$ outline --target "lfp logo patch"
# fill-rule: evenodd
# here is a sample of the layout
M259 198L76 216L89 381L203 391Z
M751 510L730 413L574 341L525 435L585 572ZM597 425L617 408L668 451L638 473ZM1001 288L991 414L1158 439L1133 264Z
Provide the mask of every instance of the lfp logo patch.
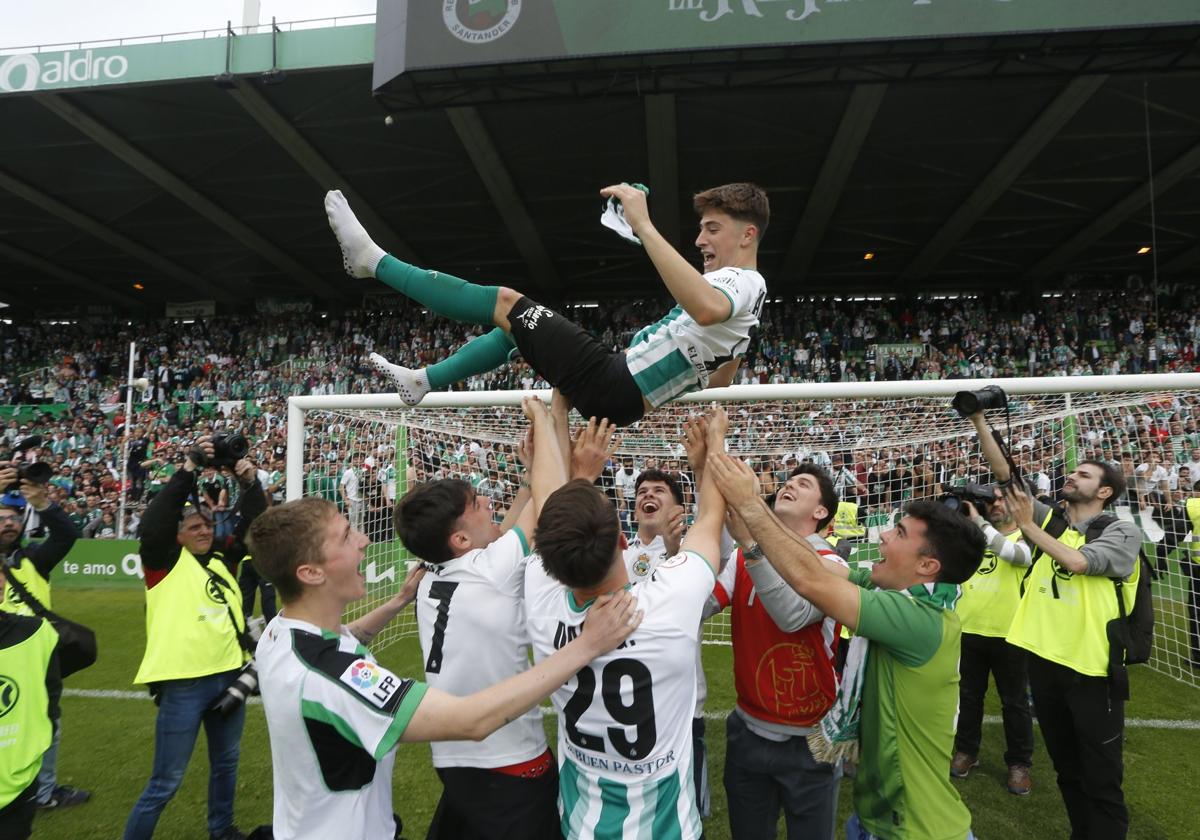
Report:
M407 687L411 685L411 681L402 680L381 667L377 663L364 659L357 659L348 666L339 679L366 701L375 707L393 712L407 691Z
M377 667L371 662L364 660L358 660L349 667L349 681L355 687L361 690L368 690L378 683L379 675Z

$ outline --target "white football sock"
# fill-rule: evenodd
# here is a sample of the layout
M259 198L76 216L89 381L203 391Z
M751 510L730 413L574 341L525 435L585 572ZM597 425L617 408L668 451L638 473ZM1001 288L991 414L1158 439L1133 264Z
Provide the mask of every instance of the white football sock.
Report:
M431 389L427 374L425 369L414 370L390 363L378 353L371 353L369 359L373 366L391 382L396 388L398 393L407 405L416 406Z
M337 238L343 257L343 265L350 276L358 278L373 277L378 263L387 253L373 242L350 208L347 200L339 190L332 190L326 194L324 205L330 225Z

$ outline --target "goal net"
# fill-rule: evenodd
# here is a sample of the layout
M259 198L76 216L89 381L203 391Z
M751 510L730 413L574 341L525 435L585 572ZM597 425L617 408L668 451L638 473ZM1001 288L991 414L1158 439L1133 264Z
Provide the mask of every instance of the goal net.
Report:
M640 516L633 503L636 474L655 467L678 476L689 512L695 496L683 446L685 421L712 400L721 401L731 417L727 447L757 471L765 494L775 492L796 465L809 461L829 469L842 499L857 504L853 523L842 529L854 563L876 559L879 535L892 525L908 500L942 497L950 488L993 482L971 426L948 406L954 393L999 383L1009 395L1009 409L989 412L989 420L1005 437L1018 467L1039 493L1058 498L1065 476L1083 459L1111 461L1125 474L1129 489L1114 511L1142 528L1146 556L1158 575L1153 584L1156 614L1155 645L1150 667L1191 685L1200 686L1200 624L1200 538L1193 534L1186 506L1200 477L1200 374L1002 380L848 383L742 386L690 395L621 430L616 455L599 482L612 499L628 537L635 536ZM288 499L317 494L334 501L371 538L365 568L369 596L353 606L347 620L369 612L395 593L413 559L395 538L390 517L393 505L415 482L461 477L491 499L498 522L511 504L521 481L517 447L528 427L520 408L521 392L458 392L430 395L420 407L406 408L394 394L290 398L288 439ZM416 633L415 614L409 609L374 642L380 647ZM705 644L730 643L728 613L709 619L702 634ZM572 432L585 422L572 412Z

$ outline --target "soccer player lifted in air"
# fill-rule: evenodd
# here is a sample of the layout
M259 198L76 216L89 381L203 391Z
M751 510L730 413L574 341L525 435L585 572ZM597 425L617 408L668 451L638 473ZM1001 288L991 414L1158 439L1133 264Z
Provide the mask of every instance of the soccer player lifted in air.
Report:
M702 274L674 249L651 223L644 191L624 184L605 187L600 194L620 201L626 221L647 252L676 304L665 317L638 332L625 352L613 352L570 320L509 288L477 285L447 274L416 268L386 253L371 240L339 190L328 192L324 208L340 244L346 269L354 278L373 276L436 313L460 321L496 328L463 346L443 361L417 371L392 364L374 353L370 361L392 381L404 402L415 406L427 393L502 366L517 350L533 369L568 398L583 417L607 417L620 427L628 424L686 392L729 385L758 322L766 295L766 283L757 270L757 249L770 217L766 192L751 183L734 183L699 192L692 201L700 220L696 245L702 257Z

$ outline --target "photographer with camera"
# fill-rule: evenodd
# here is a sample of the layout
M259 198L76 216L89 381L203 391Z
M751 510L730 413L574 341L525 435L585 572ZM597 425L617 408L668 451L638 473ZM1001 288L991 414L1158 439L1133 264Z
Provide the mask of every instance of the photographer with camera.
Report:
M4 560L7 575L23 587L29 598L35 599L46 609L52 608L49 577L52 571L68 553L79 536L79 531L64 510L48 497L47 481L52 475L52 469L46 463L9 460L0 469L0 556ZM36 793L37 808L48 809L78 805L88 800L90 793L73 787L57 785L57 754L61 733L61 721L55 721L52 741L43 758ZM27 616L34 616L34 611L16 587L9 585L0 601L0 610ZM47 533L46 539L39 543L25 543L26 526L34 514ZM41 437L36 435L24 438L14 455L41 444Z
M48 620L38 617L18 615L0 610L0 716L4 717L5 738L0 739L0 838L7 840L25 840L31 836L39 784L39 770L50 751L62 688L58 652L59 635ZM0 600L7 594L9 570L0 569Z
M1004 761L1008 768L1007 790L1014 795L1027 795L1032 789L1030 774L1034 744L1031 712L1028 701L1025 653L1005 640L1021 594L1021 581L1031 563L1031 553L999 492L991 486L968 484L956 489L947 497L981 530L988 546L978 570L962 587L962 596L956 608L962 625L960 668L960 711L950 772L954 778L966 778L979 761L984 705L990 673L994 678L1001 701L1006 747Z
M1105 512L1126 490L1122 475L1112 464L1084 459L1064 480L1061 511L1031 498L987 425L983 410L1007 406L1004 392L994 386L981 392L959 392L953 406L975 426L984 455L1002 487L1009 513L1033 549L1033 560L1006 641L1027 651L1028 676L1039 723L1075 837L1102 840L1127 836L1128 814L1122 791L1124 712L1129 687L1122 648L1110 646L1110 624L1133 612L1141 563L1137 562L1143 537L1137 526Z
M153 774L126 821L125 840L151 838L160 815L181 784L202 723L207 737L210 762L208 816L208 831L213 840L245 837L233 824L233 803L245 707L241 701L254 688L253 647L246 631L235 570L247 552L243 538L253 520L267 508L244 437L235 433L200 438L182 465L148 506L143 519L140 552L146 587L147 649L134 682L148 685L158 705ZM230 538L214 540L213 513L198 494L197 473L209 465L231 471L241 487L240 519Z

